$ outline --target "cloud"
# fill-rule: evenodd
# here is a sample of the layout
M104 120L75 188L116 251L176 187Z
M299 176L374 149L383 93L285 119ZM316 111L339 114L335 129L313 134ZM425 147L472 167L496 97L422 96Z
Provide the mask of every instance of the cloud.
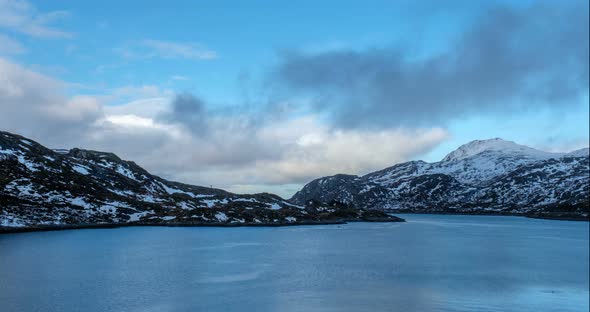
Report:
M176 96L172 102L170 112L161 116L163 120L180 123L189 128L194 134L201 135L208 130L207 112L205 110L205 104L201 99L194 96L192 94L184 93Z
M254 126L248 122L239 122L249 117L243 116L241 118L216 115L199 110L199 115L207 125L207 132L194 131L182 122L177 123L165 122L161 119L141 119L135 121L137 133L158 127L173 127L161 133L176 133L173 139L162 140L159 144L149 142L136 157L139 162L163 176L205 185L210 184L233 191L250 190L264 191L263 185L283 185L304 183L319 176L343 173L362 174L391 165L398 162L412 159L432 149L448 137L448 132L439 128L409 129L400 128L377 131L345 130L337 130L322 124L316 116L304 116L287 120L276 120ZM113 140L109 137L108 141L112 149ZM280 195L291 196L291 192Z
M124 158L133 160L152 172L167 178L200 185L212 185L235 191L265 191L269 185L274 185L273 190L288 198L295 190L297 185L322 175L340 173L363 173L415 157L431 149L447 137L445 130L434 128L413 129L407 128L384 129L380 131L339 130L322 123L318 116L311 115L287 116L263 115L243 109L213 109L203 100L191 94L184 93L169 97L141 98L143 88L123 88L112 92L126 95L121 90L132 90L139 98L120 105L105 105L105 101L111 101L110 96L66 96L68 84L0 58L0 123L2 129L28 136L50 147L68 148L79 147L113 152ZM290 185L287 192L276 185Z
M149 98L144 98L134 99L122 105L108 105L104 107L104 110L107 115L133 115L153 119L169 110L171 98L165 97L151 97Z
M16 132L34 138L42 138L49 144L62 144L81 134L89 131L95 121L101 117L103 113L100 105L91 97L82 96L69 98L64 96L67 85L63 82L38 73L2 58L0 58L0 104L0 123L3 129Z
M230 107L222 107L190 93L178 93L152 85L132 85L108 90L98 95L72 95L71 85L40 73L33 66L25 67L0 58L0 124L3 129L27 136L51 147L79 147L114 152L124 158L133 160L152 172L167 178L200 185L212 185L234 191L265 191L269 187L287 197L300 185L316 177L340 173L362 174L425 155L450 136L445 127L451 120L474 114L522 111L540 106L565 105L588 90L588 11L580 8L552 8L550 3L517 10L498 8L485 14L478 24L449 45L449 50L417 59L401 46L378 48L360 51L325 49L310 53L288 52L270 75L274 83L261 96ZM145 40L120 51L135 58L205 59L217 57L214 52L195 44ZM250 77L246 72L240 76L240 83L247 89ZM569 23L556 23L566 17Z
M445 130L438 128L409 129L405 128L386 129L378 131L340 130L321 123L319 116L303 115L295 117L269 116L244 109L224 110L211 110L205 101L191 94L179 94L169 104L160 107L162 113L153 113L150 118L130 120L130 116L123 117L128 124L136 124L137 128L174 127L167 132L176 132L175 140L168 141L153 149L151 155L137 155L149 166L157 167L164 176L180 178L185 181L198 181L202 184L212 184L232 190L252 189L252 185L295 184L306 182L318 176L343 172L361 174L413 158L435 147L449 135Z
M72 33L61 30L50 25L55 21L63 18L69 16L69 12L60 10L61 11L40 12L32 5L29 2L20 0L0 0L0 28L4 28L13 31L22 33L33 37L46 38L69 38L74 37Z
M314 54L291 51L283 54L282 60L272 76L276 85L281 86L286 97L297 95L311 98L311 110L326 114L336 126L345 128L368 127L376 128L403 125L445 125L452 120L475 114L490 113L511 113L537 109L541 106L555 108L579 104L581 97L588 93L588 53L588 2L581 1L564 3L543 2L523 9L512 9L500 7L486 11L481 18L444 52L417 59L413 56L414 51L403 46L376 48L361 51L349 50L330 51Z
M5 54L21 54L27 52L27 49L24 47L18 42L14 40L9 37L2 34L0 34L0 55Z
M216 52L196 43L186 42L177 42L149 39L144 39L133 44L120 48L114 50L127 59L149 59L153 58L170 59L208 60L217 58L217 54Z
M363 174L412 159L432 149L449 136L443 128L421 128L417 129L395 128L377 131L360 130L352 129L346 130L334 129L320 123L318 119L312 116L307 116L286 122L281 122L281 125L273 124L261 129L261 136L273 142L284 150L280 158L260 162L256 165L255 170L264 173L265 178L262 182L270 182L279 184L298 183L304 183L316 177L340 173Z

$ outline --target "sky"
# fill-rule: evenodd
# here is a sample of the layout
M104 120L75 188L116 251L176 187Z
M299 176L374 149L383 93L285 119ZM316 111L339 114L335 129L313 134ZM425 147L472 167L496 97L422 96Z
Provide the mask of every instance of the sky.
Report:
M0 0L0 129L27 136L51 148L83 148L113 152L165 178L198 185L210 185L238 193L271 192L288 198L313 178L340 173L363 174L409 160L437 161L459 146L472 140L498 137L548 151L569 151L588 146L589 134L589 32L588 1L580 1L276 1L40 1Z

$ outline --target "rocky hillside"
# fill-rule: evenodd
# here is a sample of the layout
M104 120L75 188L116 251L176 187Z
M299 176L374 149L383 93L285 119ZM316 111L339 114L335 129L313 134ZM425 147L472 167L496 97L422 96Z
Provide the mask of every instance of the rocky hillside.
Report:
M432 163L413 161L396 165L364 176L338 175L316 179L308 184L289 200L297 205L313 199L322 202L334 200L345 202L359 208L408 212L433 213L506 214L513 214L552 218L587 219L589 215L590 175L588 148L575 151L571 153L552 153L541 151L500 139L473 141L448 154L441 162Z
M80 149L64 150L52 150L24 137L0 131L0 230L33 229L102 225L144 224L195 225L277 225L307 223L340 222L348 220L395 221L399 219L382 213L378 214L335 204L309 207L304 204L293 204L271 194L236 195L223 190L168 181L151 174L133 162L122 160L114 154Z

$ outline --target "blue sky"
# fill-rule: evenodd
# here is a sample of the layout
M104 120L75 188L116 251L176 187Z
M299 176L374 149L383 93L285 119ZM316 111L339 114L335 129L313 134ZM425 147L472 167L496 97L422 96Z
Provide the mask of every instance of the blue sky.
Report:
M36 2L39 11L65 10L69 13L52 24L73 36L62 40L38 40L16 32L12 35L23 42L30 51L15 58L29 64L36 64L62 79L100 88L115 88L122 85L157 85L193 91L223 101L239 100L238 76L243 74L260 75L275 62L279 51L287 49L319 50L345 48L360 49L366 47L388 45L416 30L425 32L429 44L417 44L418 49L436 49L436 45L443 44L447 29L459 28L462 21L474 18L458 5L453 8L454 14L447 12L434 12L435 17L445 21L434 30L420 29L418 16L411 15L413 7L410 3L393 6L390 1L375 2L373 6L361 6L339 1L328 2L303 1L296 3L253 1L240 5L232 1L204 1L197 4L193 1L180 1L173 4L167 1L126 1L123 5L118 1L85 2L75 1ZM217 58L210 60L187 60L183 58L157 59L125 58L123 49L132 49L138 42L148 39L179 43L201 45L203 50L215 51ZM171 76L189 76L191 81L172 81ZM444 15L453 15L453 19L445 19Z
M419 32L422 39L415 42L415 49L420 53L436 50L464 24L477 17L477 8L472 12L463 6L470 2L458 3L449 8L438 8L433 12L417 14L425 4L420 6L408 2L375 1L370 7L349 1L325 1L319 4L315 1L302 1L295 3L264 1L252 1L240 5L232 1L181 1L171 3L167 1L125 1L124 5L117 1L85 2L75 1L35 2L39 11L67 11L67 15L51 23L72 37L59 40L39 40L14 31L12 36L24 43L29 52L14 58L25 63L37 65L62 79L98 88L115 88L122 85L157 85L189 90L223 101L239 100L238 76L246 74L257 76L269 70L281 50L294 49L314 51L344 48L360 49L390 45ZM159 40L176 43L201 45L201 49L214 51L217 58L210 60L187 60L181 57L165 59L124 57L125 50L130 50L142 40ZM174 81L169 78L180 75L190 77L190 81ZM436 27L430 28L420 25L427 17Z
M453 1L443 4L436 1L296 1L251 1L238 3L234 1L12 1L0 1L0 55L9 65L15 65L11 72L29 71L59 83L58 97L73 107L96 108L92 129L82 135L56 142L25 124L10 129L56 144L111 150L130 158L144 155L147 146L163 150L174 148L139 135L139 129L133 130L133 140L146 143L133 150L120 143L123 137L108 137L123 130L96 130L96 124L125 127L150 127L150 131L165 131L176 138L191 137L170 145L189 150L194 155L175 160L177 166L163 166L153 157L137 161L159 174L192 183L215 184L237 191L257 191L267 188L286 196L307 179L337 171L360 174L384 165L417 158L435 162L455 148L471 140L500 137L547 150L567 150L587 146L589 129L588 86L564 90L567 84L550 84L567 97L534 96L545 85L513 95L502 89L497 99L490 95L480 109L476 103L442 104L434 110L423 110L422 115L441 113L442 118L423 118L407 107L412 105L411 90L402 97L407 103L387 103L387 89L375 89L364 84L378 83L373 70L351 83L355 94L330 94L342 85L337 81L324 81L315 89L313 78L288 71L296 58L304 68L322 62L312 76L322 76L325 70L351 67L342 74L354 77L359 67L349 66L347 59L380 69L380 62L396 61L398 52L405 63L401 68L411 76L412 70L454 55L470 56L470 50L454 53L471 42L463 38L471 32L483 37L489 29L479 24L505 15L489 13L503 10L523 21L516 46L523 45L522 53L513 54L521 58L537 48L528 34L540 33L550 39L571 36L572 28L551 25L553 18L563 18L588 5L584 2L524 1ZM364 142L370 142L379 136L399 153L369 145L363 147L383 154L373 161L370 155L359 154L355 162L320 170L322 162L341 163L339 159L323 159L308 169L307 174L290 176L287 172L280 177L244 172L237 184L218 178L242 170L241 166L254 166L260 171L284 170L292 173L304 158L306 166L315 159L287 142L336 141L341 132ZM572 52L572 58L589 53L582 46L589 39L580 37L579 43L542 55L541 61L552 65L517 73L516 82L547 78L555 82L570 79L567 71L554 68L569 60L554 55ZM234 150L219 143L227 128L242 133L257 136L234 143L242 149ZM352 124L341 121L352 105L363 107L362 121ZM188 94L195 98L193 108L180 112L175 102L178 94ZM431 86L414 86L420 79L401 77L407 88L421 88L421 92L441 93ZM202 162L197 169L216 168L208 174L188 174L181 169L197 161ZM215 153L254 154L262 150L266 153L258 158L219 156ZM379 92L378 103L363 103L363 92ZM211 144L211 155L203 156L198 144ZM197 123L207 123L207 133L195 132ZM325 62L326 58L341 58L345 64ZM280 117L268 113L270 108L284 112ZM587 12L578 19L587 26ZM505 63L518 68L519 59ZM385 64L391 76L397 69ZM316 130L304 134L301 126ZM419 147L405 142L423 142ZM285 133L283 137L274 137L274 133ZM462 90L469 97L478 97ZM483 44L486 38L476 38ZM444 75L445 62L440 67ZM572 63L574 70L581 65Z

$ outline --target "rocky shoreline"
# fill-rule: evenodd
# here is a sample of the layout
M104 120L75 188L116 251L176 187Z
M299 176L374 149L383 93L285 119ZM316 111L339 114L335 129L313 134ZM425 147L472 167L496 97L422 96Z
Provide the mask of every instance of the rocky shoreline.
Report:
M351 222L407 222L403 219L395 216L389 216L387 217L370 217L363 219L345 219L323 220L319 221L311 220L303 220L299 222L281 222L259 223L255 222L235 223L213 222L190 222L186 223L170 222L160 222L156 223L144 222L118 223L92 224L79 224L57 225L43 225L23 227L8 227L0 226L0 234L33 232L54 231L66 230L85 229L103 229L129 227L147 227L152 226L175 227L271 227L294 226L317 225L326 225L345 224Z
M272 227L295 226L322 225L330 225L345 224L355 222L406 222L406 220L396 216L390 215L387 217L367 217L359 219L342 219L320 220L305 220L294 222L267 222L263 223L253 222L238 223L216 222L141 222L119 223L89 224L44 225L21 227L10 227L0 226L0 234L52 231L84 229L101 229L131 227L148 227L152 226L163 227ZM415 214L444 215L485 216L508 216L564 221L584 221L589 222L590 218L576 215L552 215L501 213L479 213L445 212L431 213L417 212L397 211L394 213Z

